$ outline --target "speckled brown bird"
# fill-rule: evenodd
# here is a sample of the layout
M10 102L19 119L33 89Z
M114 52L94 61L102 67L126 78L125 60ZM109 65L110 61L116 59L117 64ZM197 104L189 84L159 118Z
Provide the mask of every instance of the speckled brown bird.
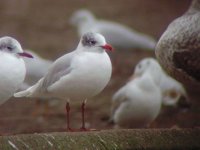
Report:
M188 10L180 17L171 22L168 27L159 40L156 46L156 54L157 58L163 67L167 72L178 80L182 82L188 89L196 90L200 89L200 0L193 0Z

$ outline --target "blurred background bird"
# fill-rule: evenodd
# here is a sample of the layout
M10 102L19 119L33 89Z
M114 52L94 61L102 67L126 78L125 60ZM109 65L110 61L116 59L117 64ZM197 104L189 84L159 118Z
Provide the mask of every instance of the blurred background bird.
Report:
M146 58L148 59L141 60L136 66L134 73L134 78L133 78L124 86L117 91L114 95L112 100L111 117L116 125L126 128L134 128L147 127L159 114L161 107L162 100L162 96L161 91L159 86L161 79L162 74L162 70L160 66L157 62L157 61L152 58Z
M176 106L182 95L186 98L186 102L188 103L187 94L182 84L177 81L165 73L165 72L161 67L156 59L150 58L144 58L136 64L135 70L133 74L127 83L115 93L112 99L111 114L111 121L113 121L120 126L132 128L137 127L144 127L154 120L156 118L151 118L149 111L146 111L147 107L153 111L160 109L160 105L162 104L166 106ZM156 86L149 88L145 88L146 83L149 87L151 83L151 79L145 78L143 76L144 73L150 73L152 78L159 81L155 82ZM158 69L152 69L154 64ZM161 96L158 98L158 90ZM144 116L146 112L146 119ZM161 104L158 105L158 101ZM157 100L159 98L160 102ZM155 88L154 92L153 88ZM157 98L155 98L156 96L157 94ZM155 104L157 101L157 106L156 104ZM158 110L157 112L157 116L158 114Z
M170 76L162 69L161 73L160 71L161 76L161 80L159 85L162 95L162 104L166 106L176 106L181 97L184 97L185 99L185 103L188 103L189 105L189 99L186 91L183 85L179 82ZM147 57L142 59L143 61L147 61L148 59L152 59ZM132 79L136 78L135 77L134 73L131 78ZM153 61L156 61L158 65L159 63L156 59ZM137 65L136 68L137 70Z
M74 13L71 17L70 19L70 23L76 27L79 37L83 35L86 32L91 31L95 32L100 33L105 36L106 40L112 45L116 48L128 50L127 49L139 48L141 49L154 50L156 44L156 40L150 36L146 35L119 23L115 23L115 22L98 19L96 19L94 15L89 10L83 9L84 10L79 10L75 12Z

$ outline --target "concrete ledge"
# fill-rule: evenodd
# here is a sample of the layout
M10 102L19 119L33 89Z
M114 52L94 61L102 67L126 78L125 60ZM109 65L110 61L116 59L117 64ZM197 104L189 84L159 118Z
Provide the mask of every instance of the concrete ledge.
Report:
M200 149L200 129L196 128L197 129L139 129L131 130L133 129L125 130L126 129L120 130L108 130L89 132L71 132L65 133L63 132L35 134L29 134L9 136L0 136L0 150L21 150L25 149L38 150L70 150L120 150L151 149L155 149L153 150L159 149L163 150L168 149L168 150L175 149L185 150L194 149Z

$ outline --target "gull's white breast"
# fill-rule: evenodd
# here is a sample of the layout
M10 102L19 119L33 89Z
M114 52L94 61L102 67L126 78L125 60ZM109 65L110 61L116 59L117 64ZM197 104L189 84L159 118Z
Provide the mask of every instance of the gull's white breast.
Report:
M77 99L82 100L94 96L103 90L109 81L111 76L112 68L110 59L106 52L101 53L89 52L80 52L82 53L77 53L77 54L73 59L71 63L71 65L72 71L67 75L63 77L58 81L55 84L51 85L48 89L49 92L58 97L63 98Z
M0 52L0 104L4 103L7 99L9 99L19 87L22 83L25 77L26 70L25 69L25 65L23 59L19 58L18 58L12 54L11 54L4 52Z

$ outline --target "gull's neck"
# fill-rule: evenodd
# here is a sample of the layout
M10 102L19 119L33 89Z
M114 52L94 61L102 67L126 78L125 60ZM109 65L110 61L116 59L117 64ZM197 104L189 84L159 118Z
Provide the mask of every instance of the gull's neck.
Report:
M83 45L82 47L81 41L80 41L76 49L76 51L82 51L83 49Z

